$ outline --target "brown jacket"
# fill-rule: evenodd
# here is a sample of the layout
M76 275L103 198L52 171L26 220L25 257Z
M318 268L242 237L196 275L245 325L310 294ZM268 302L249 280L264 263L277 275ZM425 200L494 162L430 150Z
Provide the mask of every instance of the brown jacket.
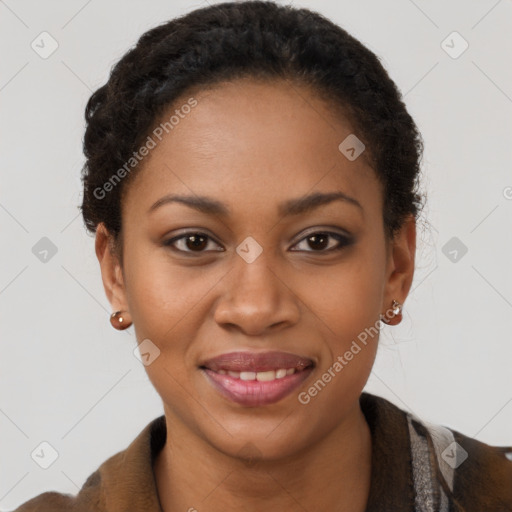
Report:
M372 435L372 464L370 492L366 511L372 512L512 512L512 447L493 447L445 427L421 421L383 398L363 392L360 399L361 407L370 427ZM148 424L128 447L109 458L90 475L76 496L54 492L45 492L24 503L13 512L162 512L153 473L152 462L165 443L166 435L165 416L160 416Z

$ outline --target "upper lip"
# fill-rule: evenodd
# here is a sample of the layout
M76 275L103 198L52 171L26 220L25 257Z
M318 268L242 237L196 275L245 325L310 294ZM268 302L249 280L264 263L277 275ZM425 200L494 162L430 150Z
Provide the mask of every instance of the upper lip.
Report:
M243 371L251 371L255 372L282 369L294 368L301 370L314 365L313 360L309 358L290 353L277 351L257 352L238 351L222 354L213 358L206 360L200 364L200 367L205 367L214 371L222 370L242 372Z

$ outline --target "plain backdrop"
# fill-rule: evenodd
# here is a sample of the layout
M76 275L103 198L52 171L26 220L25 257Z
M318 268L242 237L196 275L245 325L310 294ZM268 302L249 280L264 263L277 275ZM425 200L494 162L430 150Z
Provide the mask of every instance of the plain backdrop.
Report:
M106 81L111 67L147 29L192 9L218 2L115 0L26 1L0 0L0 130L0 217L2 252L0 271L1 344L0 359L0 510L11 510L34 495L50 490L75 494L89 475L107 458L126 447L151 420L163 413L162 403L133 352L137 345L132 328L120 333L109 324L110 305L105 297L92 237L86 234L80 214L83 114L88 96ZM378 55L400 91L424 138L423 187L429 199L418 227L417 269L400 326L382 328L377 360L365 390L381 396L424 419L447 426L492 445L512 445L512 269L512 66L512 4L511 0L453 1L397 0L387 1L293 0L293 5L313 8L338 23ZM46 441L59 455L48 469L41 468L31 456ZM59 45L46 59L34 47L44 36L46 52Z

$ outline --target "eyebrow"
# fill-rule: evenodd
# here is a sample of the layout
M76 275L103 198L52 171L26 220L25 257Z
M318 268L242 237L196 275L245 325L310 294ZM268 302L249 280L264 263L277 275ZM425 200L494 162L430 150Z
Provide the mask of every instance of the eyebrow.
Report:
M302 214L337 200L356 206L363 213L364 209L358 200L340 191L325 193L318 192L286 201L278 205L278 215L284 217ZM204 196L189 196L170 194L157 200L148 210L148 214L160 207L166 204L177 202L207 214L223 216L229 216L231 213L230 209L224 204L212 198Z

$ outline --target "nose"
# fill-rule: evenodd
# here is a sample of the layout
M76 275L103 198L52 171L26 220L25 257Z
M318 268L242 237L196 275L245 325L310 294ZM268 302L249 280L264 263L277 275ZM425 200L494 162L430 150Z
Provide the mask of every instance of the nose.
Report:
M298 305L299 300L292 290L292 286L285 279L276 268L271 268L264 250L255 261L248 263L236 254L233 268L222 281L221 295L216 305L214 316L215 320L221 327L229 329L239 329L247 335L260 336L297 323L300 313Z

